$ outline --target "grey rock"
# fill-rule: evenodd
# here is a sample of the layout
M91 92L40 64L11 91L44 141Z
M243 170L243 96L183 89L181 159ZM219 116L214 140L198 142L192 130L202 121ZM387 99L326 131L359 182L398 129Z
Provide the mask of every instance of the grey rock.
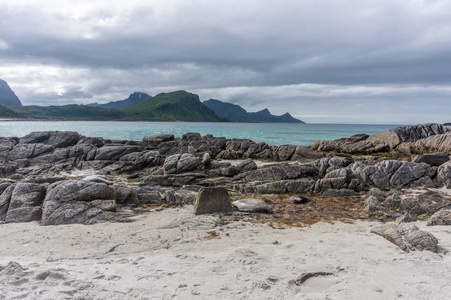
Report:
M109 212L116 212L116 200L94 200L89 202L81 201L60 202L58 201L45 201L44 204L41 225L79 224L89 224L107 217Z
M408 213L405 213L396 219L395 223L397 224L406 223L414 222L418 220L417 217L412 215Z
M414 197L408 197L401 199L400 208L402 210L403 210L408 213L415 216L422 214L425 212L422 208L418 200L418 198Z
M5 222L10 223L26 222L39 220L41 216L41 205L46 193L46 188L42 185L31 183L18 183L15 187L12 193L8 210L6 216Z
M432 124L423 124L407 126L403 126L391 129L378 133L371 135L366 141L383 141L389 144L392 149L399 145L400 143L405 142L413 142L436 135L445 133L446 132L451 132L451 127L430 123Z
M294 153L296 149L296 146L292 145L281 145L280 147L279 145L277 152L277 156L280 161L285 161L290 160Z
M183 154L178 154L167 157L163 165L164 173L167 174L176 174L191 171L196 169L202 164L201 160L192 154L185 153Z
M409 146L414 149L412 150L416 153L433 152L437 151L446 153L451 155L451 132L447 132L442 134L438 134L427 138L422 139Z
M325 156L324 154L309 147L303 146L297 146L295 151L290 160L314 159L317 159L322 158Z
M416 156L412 159L412 162L421 163L426 163L432 166L439 166L449 161L450 159L448 154L441 152L436 153L420 155Z
M440 225L451 225L451 209L447 208L449 209L441 209L431 216L427 222L427 226Z
M208 166L211 162L211 157L209 153L205 153L202 158L202 164Z
M138 204L138 194L136 189L125 185L114 185L114 187L116 194L116 199L117 203L122 204Z
M113 188L104 183L93 182L80 180L81 181L73 180L67 180L65 181L61 181L53 184L48 187L46 196L43 202L50 201L68 202L75 201L90 201L94 200L99 199L111 200L116 198L115 192Z
M431 233L421 230L416 226L412 224L387 224L383 225L377 226L370 230L371 232L379 235L385 238L396 245L404 251L407 252L418 250L420 251L427 250L434 252L436 252L436 247L439 241Z
M397 193L393 193L392 195L386 198L382 205L383 206L388 209L391 210L395 210L399 208L401 204L402 200L398 194Z
M15 186L10 183L1 183L0 188L2 192L0 195L0 221L5 221L7 213L9 207L12 194L14 190Z
M257 170L257 165L254 161L253 159L249 158L238 164L236 167L239 171L240 172L247 172Z
M237 210L242 212L259 213L272 213L272 208L266 203L262 200L253 198L244 198L232 202L232 204Z
M55 148L64 148L76 145L82 137L79 133L75 132L67 131L41 131L37 132L33 132L21 138L20 141L21 144L44 144L53 146Z
M156 147L160 145L162 143L172 141L174 140L174 135L170 134L162 134L160 135L156 135L144 137L142 140L143 143L150 147Z
M202 140L200 133L192 132L187 133L182 135L182 140L189 141L187 142L196 141Z
M196 215L200 214L215 213L222 212L226 213L232 211L231 199L230 198L227 189L223 187L211 187L209 188L202 188L199 190L194 203L194 212Z
M108 185L112 185L113 183L112 181L107 179L104 177L96 175L89 175L82 179L84 181L94 182L107 184Z
M451 188L451 163L447 163L438 167L437 172L437 177L438 181L445 185L446 188Z

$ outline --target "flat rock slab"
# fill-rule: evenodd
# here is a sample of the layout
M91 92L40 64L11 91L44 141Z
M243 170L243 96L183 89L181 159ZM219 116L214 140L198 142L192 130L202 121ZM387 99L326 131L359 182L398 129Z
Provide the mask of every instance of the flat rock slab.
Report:
M386 224L374 227L371 232L379 235L385 238L399 247L406 252L418 250L420 251L427 250L434 252L436 252L436 247L438 243L438 239L434 237L431 233L421 230L416 226L412 224Z
M232 203L232 205L238 209L238 211L244 212L259 213L272 213L272 208L266 203L263 200L251 198L242 198L244 199L237 200Z
M227 189L224 187L211 187L207 188L202 188L199 190L194 203L194 213L197 215L202 214L224 212L232 212L232 207L231 200L228 193Z

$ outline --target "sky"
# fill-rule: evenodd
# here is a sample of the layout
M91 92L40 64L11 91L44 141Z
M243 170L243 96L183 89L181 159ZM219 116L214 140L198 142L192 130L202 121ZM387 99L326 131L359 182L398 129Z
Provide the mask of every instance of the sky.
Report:
M104 0L50 1L0 0L0 78L6 81L25 105L54 105L100 103L125 99L134 91L145 92L154 96L162 92L184 90L198 94L202 101L212 98L240 105L248 111L256 111L267 108L274 114L288 113L308 123L357 123L414 124L430 122L451 122L451 0L314 0L166 0L126 1Z

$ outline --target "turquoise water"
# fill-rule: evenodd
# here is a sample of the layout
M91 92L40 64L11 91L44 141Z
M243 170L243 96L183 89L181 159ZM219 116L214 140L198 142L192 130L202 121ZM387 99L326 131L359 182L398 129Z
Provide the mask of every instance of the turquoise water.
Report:
M118 122L96 121L11 121L0 121L0 136L6 137L11 136L20 137L34 131L47 131L51 130L68 131L76 131L86 136L95 136L109 139L140 140L146 136L160 134L173 134L177 137L181 137L186 132L198 132L203 135L210 134L216 137L237 138L251 139L257 142L265 142L271 145L293 144L298 145L311 145L317 140L333 140L361 133L371 134L389 129L400 125L391 125L323 124L284 124L262 123L210 123L164 122Z

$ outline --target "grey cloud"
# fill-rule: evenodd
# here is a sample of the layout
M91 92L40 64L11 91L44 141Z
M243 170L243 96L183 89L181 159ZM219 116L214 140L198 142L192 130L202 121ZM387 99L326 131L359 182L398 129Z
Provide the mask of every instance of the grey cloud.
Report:
M202 97L232 101L247 108L280 108L280 103L301 108L313 115L325 115L324 109L336 107L345 114L352 111L339 109L339 104L348 105L349 98L384 112L387 99L400 103L410 102L412 107L422 107L422 101L437 102L437 106L446 106L442 99L451 96L448 90L426 90L423 97L408 94L406 87L427 85L447 87L451 85L451 4L447 1L378 1L352 2L319 0L315 1L262 1L213 2L191 1L157 1L155 6L134 0L127 3L105 1L83 7L73 2L70 10L61 9L64 3L43 0L40 6L0 6L0 77L17 86L27 103L49 103L107 101L122 99L135 90L140 90L153 95L173 89L184 89L195 92L199 91ZM330 96L330 85L349 87L386 87L385 92L379 92L379 98L348 91L343 98ZM389 93L400 86L405 88L394 97ZM60 75L46 72L47 67L55 69ZM30 66L35 66L31 73L23 70ZM54 83L53 91L49 91L49 83ZM75 89L64 89L71 85L79 87ZM303 84L302 88L292 88Z

